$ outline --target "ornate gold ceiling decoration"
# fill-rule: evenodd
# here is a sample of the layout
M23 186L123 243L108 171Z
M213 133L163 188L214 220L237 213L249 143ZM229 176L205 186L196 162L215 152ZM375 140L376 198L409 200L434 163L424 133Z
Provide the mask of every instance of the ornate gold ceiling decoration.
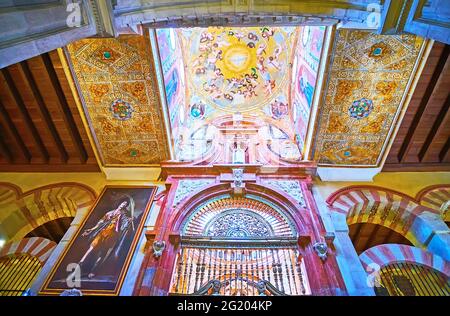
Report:
M317 136L313 151L314 158L321 166L345 166L378 167L393 129L396 123L396 119L404 105L403 96L413 73L414 66L424 43L423 39L412 35L392 36L377 35L370 32L350 30L341 30L336 33L336 40L328 77L328 87L324 94L324 100L318 120L318 129Z
M168 159L168 149L157 86L151 54L149 39L143 36L126 35L113 39L85 39L69 45L68 50L73 70L84 100L84 110L96 143L102 162L103 166L134 166L158 164L163 160Z

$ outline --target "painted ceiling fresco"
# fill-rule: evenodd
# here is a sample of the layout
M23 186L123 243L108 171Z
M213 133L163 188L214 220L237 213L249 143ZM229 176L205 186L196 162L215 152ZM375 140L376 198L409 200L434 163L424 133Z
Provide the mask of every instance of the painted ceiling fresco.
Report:
M261 109L268 101L276 98L284 89L288 80L288 73L291 50L294 37L294 28L268 28L251 27L247 28L232 28L184 29L179 32L183 45L187 48L184 52L188 73L193 75L188 76L190 88L189 94L191 103L202 102L214 109L230 113L239 112L243 113Z
M282 130L288 139L302 146L308 122L311 96L314 92L315 80L322 47L324 27L211 27L207 28L157 29L157 37L165 84L167 102L176 152L182 152L181 142L192 139L191 143L205 141L195 136L206 125L221 117L228 115L248 115L262 120ZM294 60L296 71L301 78L298 82L292 78ZM292 109L295 100L294 116ZM204 151L199 149L196 154Z
M127 35L112 39L86 39L70 44L68 49L73 69L81 91L85 106L85 112L93 132L101 157L103 165L107 166L159 164L161 160L168 160L168 151L166 138L152 60L150 44L147 37Z
M299 147L304 149L304 140L306 137L315 88L324 39L325 27L321 26L312 27L308 26L301 27L295 47L291 79L291 90L292 118L294 125L297 140Z
M380 162L384 152L387 140L394 125L396 116L402 109L402 99L412 74L415 63L423 44L423 39L412 35L392 36L376 35L370 32L341 30L336 33L334 50L328 77L328 86L319 116L318 131L313 154L316 161L321 165L358 166L377 167Z

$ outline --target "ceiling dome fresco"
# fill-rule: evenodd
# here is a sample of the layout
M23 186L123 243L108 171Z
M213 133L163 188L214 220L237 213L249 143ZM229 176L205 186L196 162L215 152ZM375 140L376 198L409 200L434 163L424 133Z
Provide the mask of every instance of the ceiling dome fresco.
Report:
M237 28L215 27L199 28L183 29L179 31L183 42L186 64L191 93L200 96L206 104L227 112L241 112L250 111L261 107L276 96L287 85L291 49L295 28L259 27Z

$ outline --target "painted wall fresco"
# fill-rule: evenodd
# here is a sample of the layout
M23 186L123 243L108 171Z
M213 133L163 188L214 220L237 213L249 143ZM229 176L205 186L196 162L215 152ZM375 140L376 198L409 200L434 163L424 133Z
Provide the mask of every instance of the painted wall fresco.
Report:
M125 35L114 39L84 39L68 45L68 50L73 69L80 88L85 105L85 112L93 132L102 161L105 166L126 165L139 165L156 164L168 158L168 149L154 71L149 40L142 36Z
M296 135L296 139L300 148L303 148L303 142L306 137L313 96L314 94L324 38L325 26L303 26L300 29L296 45L296 53L293 60L293 67L291 84L292 112Z
M341 30L336 33L335 46L328 76L328 84L319 117L318 135L315 142L313 154L315 160L321 165L360 166L377 167L384 152L386 142L395 123L395 118L403 106L401 102L424 40L412 35L391 36L376 35L369 32L350 30Z

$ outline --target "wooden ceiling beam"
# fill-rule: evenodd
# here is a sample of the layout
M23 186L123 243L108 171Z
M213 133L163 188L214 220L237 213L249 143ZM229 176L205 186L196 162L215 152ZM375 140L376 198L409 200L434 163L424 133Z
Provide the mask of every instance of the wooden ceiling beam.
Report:
M444 132L446 127L442 124L447 121L450 115L449 111L450 103L450 93L449 93L434 122L431 128L428 132L428 134L420 150L418 155L421 162L427 160L427 158L430 154L429 150L431 145L436 143L436 138ZM443 160L439 159L441 163L441 161ZM450 59L447 61L450 62Z
M361 252L358 250L360 250L358 246L357 248L358 242L358 241L360 238L360 234L363 227L363 223L358 223L358 226L356 231L355 232L354 236L352 240L354 246L358 253Z
M446 45L433 72L432 76L428 84L423 97L422 98L406 135L401 146L397 156L398 161L401 163L405 162L405 160L410 149L413 144L413 141L419 126L419 124L426 109L429 104L429 102L438 81L441 76L450 52L450 46Z
M4 133L2 129L0 129L0 136L1 134L0 141L0 154L5 158L6 162L10 164L13 163L13 158L11 153L7 145L4 140L4 136L3 138Z
M57 242L58 243L64 235L65 234L65 230L61 227L60 223L61 219L57 219L48 223L49 228L52 234L53 241Z
M88 156L86 149L84 147L82 139L77 127L76 123L71 112L69 105L63 91L57 75L52 63L52 61L48 53L41 55L43 60L53 88L57 96L58 101L60 107L62 111L64 121L67 128L74 144L77 149L80 162L85 163L87 162Z
M8 129L13 137L14 142L18 148L20 153L22 157L27 163L31 163L31 155L29 151L19 133L15 125L6 109L3 104L1 100L0 101L0 114Z
M384 239L382 243L383 244L385 244L389 242L389 241L396 232L393 230L389 228L386 228L390 231L389 232Z
M31 117L19 92L9 71L9 68L3 68L2 71L4 78L16 105L27 127L36 146L39 151L44 162L47 163L49 162L49 155L40 136L40 134L35 125Z
M441 162L450 163L450 137L448 137L446 142L439 155L439 158Z
M364 244L363 251L364 251L368 249L373 243L373 241L379 230L382 226L377 224L372 224L375 226L368 238L365 245Z
M35 99L40 111L41 116L47 127L52 136L53 140L60 155L61 162L67 163L69 157L59 134L52 119L48 109L40 92L33 76L28 65L27 61L20 62L21 69L27 81Z

